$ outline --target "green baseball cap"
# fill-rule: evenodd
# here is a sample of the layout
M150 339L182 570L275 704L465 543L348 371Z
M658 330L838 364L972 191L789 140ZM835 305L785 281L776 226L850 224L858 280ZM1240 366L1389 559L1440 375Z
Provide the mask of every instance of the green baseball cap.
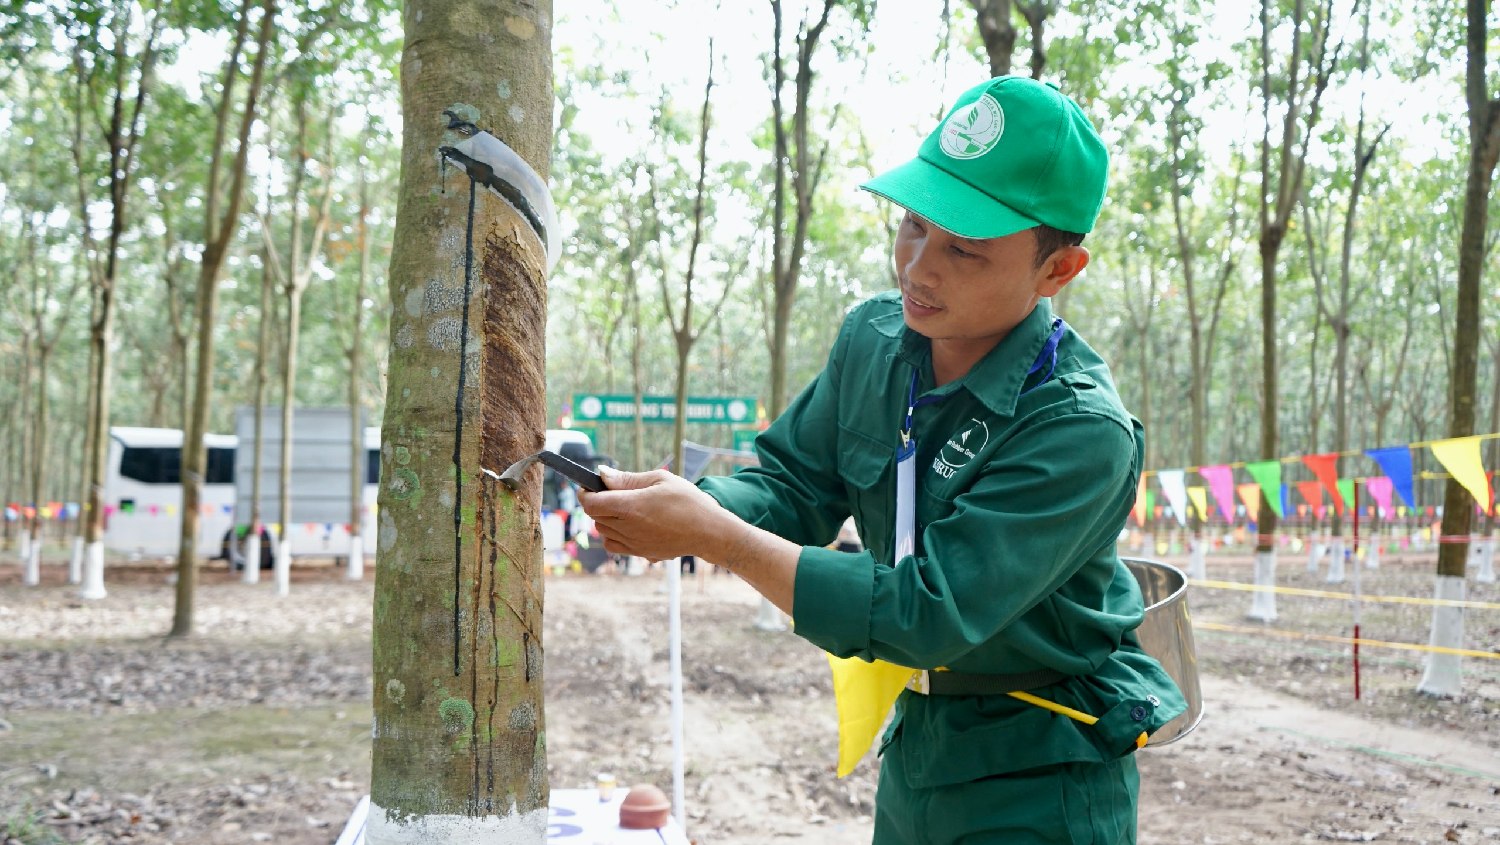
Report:
M972 88L959 97L950 113L922 144L915 159L864 182L861 187L887 199L957 235L970 238L998 238L1043 224L1068 232L1087 233L1093 228L1105 196L1109 156L1093 125L1078 105L1052 85L1017 76L1000 76Z

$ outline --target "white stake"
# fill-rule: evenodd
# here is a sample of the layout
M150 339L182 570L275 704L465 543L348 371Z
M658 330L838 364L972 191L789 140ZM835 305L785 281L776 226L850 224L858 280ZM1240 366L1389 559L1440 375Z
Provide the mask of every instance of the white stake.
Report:
M683 701L681 655L681 568L682 562L680 558L668 562L669 626L669 658L671 713L672 769L672 801L675 817L686 834L686 825L684 777Z

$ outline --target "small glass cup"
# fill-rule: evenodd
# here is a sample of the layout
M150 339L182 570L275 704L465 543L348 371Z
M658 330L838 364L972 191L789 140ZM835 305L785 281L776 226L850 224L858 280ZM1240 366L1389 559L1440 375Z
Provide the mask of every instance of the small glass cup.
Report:
M596 776L596 784L598 792L598 799L601 803L610 801L617 784L615 776L612 773L602 772Z

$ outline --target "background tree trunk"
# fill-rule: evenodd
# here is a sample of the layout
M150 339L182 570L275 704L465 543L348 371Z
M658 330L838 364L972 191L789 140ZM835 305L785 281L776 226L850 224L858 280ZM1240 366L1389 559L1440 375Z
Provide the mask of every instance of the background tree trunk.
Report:
M413 0L405 5L401 78L403 122L402 173L390 274L392 344L383 435L374 621L375 694L369 844L478 841L539 845L545 840L549 801L542 694L542 551L539 531L540 473L533 470L520 494L512 494L494 480L510 463L542 447L546 420L544 369L545 254L529 228L508 205L455 164L440 172L439 149L462 142L464 123L488 131L506 143L545 178L550 158L553 105L550 2L495 2L481 16L456 0Z
M175 608L170 637L185 637L192 632L194 595L197 579L197 549L202 500L202 489L207 467L206 436L214 366L214 332L219 280L229 247L238 231L251 130L255 121L268 53L272 48L276 8L274 0L263 0L252 69L244 101L237 108L232 94L240 74L239 62L248 34L253 0L244 0L238 12L236 35L230 57L225 65L215 123L215 133L204 210L205 247L202 254L197 290L198 343L192 410L184 429L181 463L182 501ZM234 156L226 165L226 136L232 116L240 119ZM228 187L220 189L220 177L227 177Z

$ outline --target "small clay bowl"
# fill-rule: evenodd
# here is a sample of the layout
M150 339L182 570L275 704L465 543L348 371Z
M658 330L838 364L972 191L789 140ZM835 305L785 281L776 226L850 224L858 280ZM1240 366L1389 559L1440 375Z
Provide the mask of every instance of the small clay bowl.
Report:
M670 817L670 803L663 791L653 785L646 784L632 787L624 799L620 807L620 827L627 829L656 829L666 826Z

